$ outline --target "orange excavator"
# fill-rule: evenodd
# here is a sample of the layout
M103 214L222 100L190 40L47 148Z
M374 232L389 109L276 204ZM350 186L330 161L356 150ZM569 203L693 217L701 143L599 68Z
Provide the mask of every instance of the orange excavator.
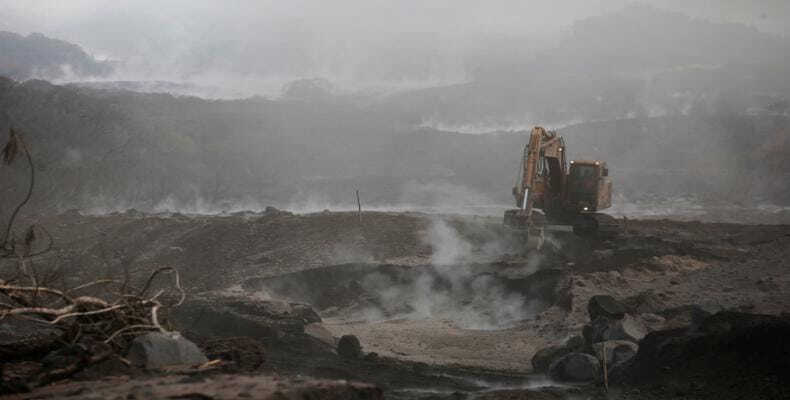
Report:
M541 127L536 127L531 130L528 144L525 146L520 169L519 178L513 190L517 208L505 211L504 224L509 227L527 231L529 247L540 248L543 242L545 230L570 231L580 235L604 234L610 235L619 231L619 225L613 217L597 212L611 206L612 184L606 163L598 160L572 160L569 167L566 158L566 146L563 138L554 131L548 131ZM536 208L543 213L535 212Z

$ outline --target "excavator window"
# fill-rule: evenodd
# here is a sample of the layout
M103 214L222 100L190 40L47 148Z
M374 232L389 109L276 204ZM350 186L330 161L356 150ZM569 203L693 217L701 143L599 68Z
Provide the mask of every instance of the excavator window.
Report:
M574 164L571 168L570 177L569 188L571 192L580 193L592 193L597 189L598 173L598 166Z
M590 165L579 165L577 164L572 167L571 176L575 178L582 179L593 177L597 176L597 167Z

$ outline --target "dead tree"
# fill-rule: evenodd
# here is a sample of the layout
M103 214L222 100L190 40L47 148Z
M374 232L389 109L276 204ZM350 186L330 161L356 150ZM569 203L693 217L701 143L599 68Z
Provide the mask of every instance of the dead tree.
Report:
M48 231L39 225L30 225L22 237L16 237L13 227L20 211L30 201L35 182L35 168L29 148L17 131L10 129L8 140L2 150L2 165L9 166L22 154L26 160L30 173L26 195L14 208L0 238L0 261L13 266L10 270L0 269L0 321L11 318L18 318L60 328L64 335L59 339L64 345L87 341L100 344L87 355L71 365L55 369L40 371L36 376L30 377L25 387L33 387L66 377L89 365L103 360L127 346L131 337L149 331L166 331L160 320L159 313L163 307L182 304L185 297L178 272L171 267L162 267L153 271L140 287L134 287L127 273L122 279L101 279L90 281L69 289L52 287L33 267L32 258L52 249L53 240ZM152 292L153 281L166 274L173 276L172 284L175 294L169 303L164 301L166 290L162 289ZM0 389L2 389L2 371L0 371ZM46 244L39 244L45 238Z

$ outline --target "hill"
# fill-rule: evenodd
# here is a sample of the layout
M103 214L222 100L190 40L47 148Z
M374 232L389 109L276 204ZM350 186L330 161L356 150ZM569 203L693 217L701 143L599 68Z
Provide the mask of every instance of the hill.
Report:
M62 40L50 38L38 33L34 33L24 36L12 32L0 31L0 76L5 76L20 80L32 78L57 79L66 77L73 78L81 78L107 75L113 70L110 63L98 61L88 54L79 46Z
M525 132L471 135L414 127L408 117L379 103L361 104L340 98L276 101L257 98L227 101L60 86L33 80L21 83L5 79L0 86L0 127L4 135L12 125L21 131L33 150L38 181L34 202L43 209L58 210L73 208L100 210L135 208L146 210L177 209L188 211L216 211L263 207L270 205L312 209L354 203L354 190L361 189L366 206L415 205L446 207L462 204L508 204ZM577 124L563 129L573 157L603 159L609 161L620 201L685 196L751 203L787 203L790 199L785 184L790 168L784 156L790 151L787 135L790 119L781 115L748 114L722 106L712 109L701 108L686 115L635 118ZM11 169L4 169L3 201L15 201L28 173L20 162Z

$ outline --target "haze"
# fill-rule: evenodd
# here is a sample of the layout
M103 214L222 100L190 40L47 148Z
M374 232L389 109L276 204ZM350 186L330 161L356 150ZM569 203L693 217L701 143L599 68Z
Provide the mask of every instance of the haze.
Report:
M120 65L107 80L167 80L236 89L223 91L219 97L236 97L257 94L276 96L285 82L296 78L324 77L344 89L392 89L422 87L467 81L478 68L497 61L509 62L533 56L535 51L555 44L576 20L615 11L630 3L625 0L589 1L585 0L539 1L500 0L483 2L467 0L392 1L241 1L227 2L178 0L164 1L106 1L102 0L50 1L4 1L0 2L0 29L24 34L35 32L77 43L98 58L116 60ZM705 1L652 0L645 3L714 21L741 22L767 32L786 34L790 12L787 2L780 0L746 1Z

